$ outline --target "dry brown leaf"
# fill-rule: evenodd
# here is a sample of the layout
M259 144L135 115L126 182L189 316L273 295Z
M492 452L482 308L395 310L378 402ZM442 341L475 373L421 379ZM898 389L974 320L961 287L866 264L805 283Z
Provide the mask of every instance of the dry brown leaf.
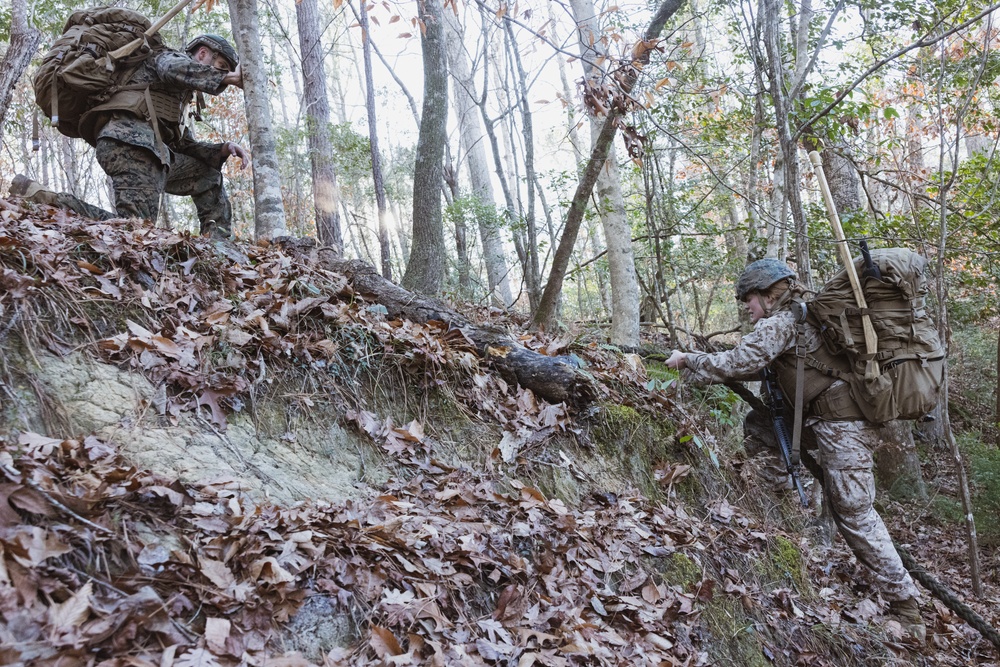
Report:
M373 624L371 627L372 631L370 643L377 656L381 659L386 659L393 656L398 656L404 653L397 639L391 631L384 627Z
M220 589L224 591L228 589L237 582L231 570L223 562L204 557L199 559L200 570L202 574Z
M229 637L231 629L231 622L226 619L215 617L206 618L205 632L204 636L208 647L214 654L224 654L226 651L226 641Z
M89 615L91 607L90 598L93 592L93 584L89 581L63 603L54 603L48 607L48 621L55 633L63 633L78 627L86 620Z
M188 651L174 661L173 667L221 667L218 661L207 649L201 648L196 648Z

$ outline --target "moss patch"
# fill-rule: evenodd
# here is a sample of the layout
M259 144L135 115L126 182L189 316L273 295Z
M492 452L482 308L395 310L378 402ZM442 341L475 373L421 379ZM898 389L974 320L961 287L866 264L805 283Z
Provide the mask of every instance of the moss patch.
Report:
M744 610L738 599L718 595L704 608L703 619L708 629L716 640L707 644L713 664L726 665L739 665L743 667L766 667L771 665L762 650L760 638L756 630L756 622Z
M702 568L693 560L685 554L677 552L657 563L657 569L667 584L679 586L684 590L695 585L702 580Z
M654 477L654 471L661 462L679 460L684 454L675 448L675 428L673 423L665 418L641 412L629 406L614 404L605 404L591 423L590 438L594 443L598 453L631 478L642 492L650 498L662 498L662 492Z
M782 535L778 535L768 542L765 557L755 562L755 568L761 577L769 582L773 582L778 588L792 585L802 594L808 587L808 581L805 575L804 566L801 552L796 544Z

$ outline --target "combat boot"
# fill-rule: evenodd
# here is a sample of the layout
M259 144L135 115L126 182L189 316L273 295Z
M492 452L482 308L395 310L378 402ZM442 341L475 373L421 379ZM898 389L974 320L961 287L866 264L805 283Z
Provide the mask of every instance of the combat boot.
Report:
M896 616L902 627L905 635L923 645L926 640L926 628L922 618L916 598L911 597L904 600L890 602L890 613Z
M42 189L41 185L35 181L21 174L17 174L11 183L9 191L9 196L18 196L24 198L29 198Z
M18 196L26 200L48 205L57 205L57 197L56 193L44 189L42 185L35 181L23 175L19 174L14 177L9 192L10 196Z

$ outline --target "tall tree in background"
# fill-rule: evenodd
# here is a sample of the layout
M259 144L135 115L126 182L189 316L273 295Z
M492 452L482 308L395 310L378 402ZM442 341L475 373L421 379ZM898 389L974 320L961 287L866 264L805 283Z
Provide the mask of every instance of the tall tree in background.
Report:
M314 207L318 240L321 244L335 249L338 255L343 254L343 243L338 206L339 195L332 142L330 136L330 107L327 95L326 78L321 40L321 23L317 0L297 0L296 13L302 64L304 101L308 143L311 163Z
M41 32L29 26L27 19L27 0L13 0L11 7L11 17L10 40L8 47L0 64L0 127L2 125L12 98L14 89L21 76L27 68L42 38Z
M494 192L485 147L485 139L476 102L477 97L475 85L464 43L464 34L456 17L449 12L445 12L446 39L449 69L452 79L452 91L459 128L462 157L468 171L472 193L482 213L477 215L484 262L492 301L497 307L508 308L513 305L508 275L508 268L496 217L484 215L487 210L491 212L495 210Z
M812 288L812 275L805 215L799 187L800 175L798 148L793 136L789 116L794 97L789 94L784 59L784 52L781 28L781 8L785 5L779 0L762 0L760 15L769 81L783 169L783 180L785 185L783 201L780 205L782 220L785 201L790 208L795 230L795 260L799 280L808 288ZM808 23L800 28L800 34L808 29Z
M367 0L361 0L359 11L359 21L362 32L365 83L366 93L366 107L369 131L369 141L372 166L373 183L375 191L378 220L379 251L382 276L388 280L392 279L390 248L387 220L388 215L384 182L383 178L376 120L375 98L371 56L372 46L370 37L367 4Z
M277 144L268 101L269 86L265 69L257 12L257 0L229 0L230 17L235 41L241 57L244 85L244 99L252 153L255 210L255 235L258 240L287 235L286 221L282 197L280 172L276 148Z
M406 270L401 283L405 288L431 295L440 292L445 272L446 260L441 202L443 179L443 164L448 108L447 69L442 18L443 10L440 0L417 0L421 34L424 80L424 94L415 160L413 182L413 201L412 246Z
M639 345L640 322L639 293L632 242L632 229L626 214L615 147L613 143L608 148L605 165L598 175L596 185L596 207L602 221L606 240L612 299L612 323L610 338L613 344L634 347ZM595 14L593 0L571 0L570 4L577 23L580 52L585 76L591 85L599 86L607 73L597 64L607 59L607 51ZM600 120L591 116L591 135L592 143L599 139L601 128Z
M551 328L555 323L556 309L569 263L587 204L600 172L604 167L608 151L613 140L623 113L621 105L615 105L610 109L599 134L593 141L591 153L571 202L562 236L553 259L552 267L538 308L533 317L534 327ZM657 9L645 31L642 39L633 49L633 66L627 70L621 83L621 94L626 96L630 94L638 78L639 68L648 64L651 51L667 20L683 6L685 0L664 0Z

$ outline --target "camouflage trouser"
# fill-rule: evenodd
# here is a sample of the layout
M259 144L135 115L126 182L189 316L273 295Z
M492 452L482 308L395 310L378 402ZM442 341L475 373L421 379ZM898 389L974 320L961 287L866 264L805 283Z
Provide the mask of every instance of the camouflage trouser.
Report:
M47 205L70 210L94 220L111 220L119 217L119 216L102 208L88 203L69 193L57 193L46 190L42 190L26 198L28 200Z
M879 429L865 422L853 421L831 422L813 418L806 421L809 428L803 428L802 448L808 450L818 449L823 475L824 496L832 509L833 518L841 534L859 562L869 570L883 596L890 601L899 601L918 596L918 590L895 549L885 524L874 508L875 486L873 471L873 453L879 445ZM772 468L783 471L784 465L778 461L777 443L773 434L769 416L754 409L746 417L744 429L749 441L748 451L762 452L774 459ZM789 428L792 423L791 415L785 414Z
M224 187L221 172L201 161L185 155L173 154L171 166L167 170L155 155L146 149L126 144L110 138L102 138L97 140L96 155L99 164L112 179L116 209L120 217L136 217L156 221L159 211L160 195L164 192L171 194L192 197L200 222L200 233L218 238L230 238L232 209Z
M871 571L878 586L888 601L899 601L919 596L918 590L896 551L884 522L873 506L875 495L875 481L873 471L873 453L880 444L878 428L864 421L809 421L816 436L820 453L820 462L824 471L826 496L830 501L839 531L859 561Z

